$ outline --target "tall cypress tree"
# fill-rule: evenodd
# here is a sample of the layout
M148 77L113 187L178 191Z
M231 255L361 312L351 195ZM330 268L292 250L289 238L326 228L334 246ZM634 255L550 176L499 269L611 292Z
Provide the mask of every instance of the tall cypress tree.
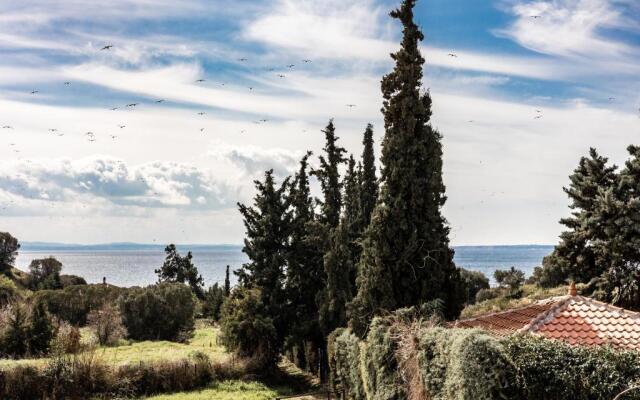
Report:
M373 126L368 124L363 137L362 169L359 174L360 182L360 197L359 201L360 213L359 217L361 226L363 230L369 225L372 213L376 204L378 193L378 184L376 174L373 133Z
M391 55L396 64L393 71L382 79L383 109L385 124L385 135L382 145L381 191L363 242L363 251L359 265L358 292L350 308L350 324L357 334L364 335L371 318L384 311L420 304L436 299L444 300L444 315L449 318L457 317L462 306L464 286L453 262L453 251L449 246L449 229L440 211L445 202L445 189L442 178L442 154L441 135L430 125L431 111L431 99L429 93L420 94L423 60L418 45L423 36L413 19L414 0L404 0L400 8L391 13L392 17L400 20L404 26L401 50Z
M324 257L324 270L326 274L326 285L319 299L320 309L319 319L323 332L326 336L336 328L346 326L347 319L346 308L347 303L351 300L355 291L355 268L359 254L359 246L357 242L360 233L357 229L359 206L359 196L358 173L355 168L355 161L352 155L348 162L348 167L343 185L345 190L344 201L344 209L339 226L331 230L328 250Z
M325 278L322 261L324 246L322 236L317 234L318 226L315 220L314 204L310 189L308 172L308 160L312 152L308 152L300 162L300 167L291 186L288 199L292 209L291 235L289 249L287 257L287 274L286 287L288 307L289 331L289 343L290 350L295 351L297 356L296 362L301 368L312 369L316 365L310 361L315 357L304 353L305 349L309 348L314 351L323 344L318 325L318 307L316 301L317 296L324 286Z
M565 284L568 279L586 283L603 273L607 266L596 263L596 259L591 243L602 235L602 227L588 225L598 206L600 192L608 190L617 183L616 166L609 166L607 158L599 155L595 149L591 147L588 157L581 157L578 166L570 177L570 186L563 188L570 200L571 216L560 220L561 224L568 229L560 234L560 241L551 254L543 259L543 268L534 272L540 286L551 287Z
M224 286L224 296L227 297L230 295L231 288L230 281L230 266L228 265L227 264L226 268Z
M265 172L264 182L255 181L255 185L258 192L255 197L253 206L249 207L239 203L239 211L243 215L246 232L243 251L249 257L250 261L242 266L236 273L242 286L249 288L260 288L264 308L268 313L267 317L272 318L280 340L284 339L287 322L283 314L283 306L285 301L284 290L284 278L291 221L291 215L288 202L285 193L289 185L288 177L280 187L276 188L272 169Z
M313 170L312 174L317 177L320 182L324 199L320 202L322 210L320 221L327 226L332 228L337 227L339 223L342 204L342 197L341 192L342 184L340 180L339 166L346 161L344 155L346 151L344 148L337 145L338 138L335 133L335 127L331 119L324 131L326 142L324 149L326 156L319 156L320 168Z

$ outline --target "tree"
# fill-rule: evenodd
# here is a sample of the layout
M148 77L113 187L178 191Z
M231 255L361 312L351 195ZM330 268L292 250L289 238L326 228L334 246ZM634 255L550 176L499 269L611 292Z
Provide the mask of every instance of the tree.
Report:
M512 295L513 294L517 293L520 288L525 280L525 275L523 271L519 270L512 266L509 270L498 270L494 271L494 278L499 287L509 289Z
M10 270L14 265L18 250L20 249L20 245L18 242L18 240L9 233L5 232L0 232L0 272L5 272Z
M240 212L243 216L246 230L243 251L248 256L250 261L242 265L241 269L236 272L240 285L249 288L258 288L262 297L261 301L268 318L272 319L278 334L278 340L274 345L277 349L281 348L287 329L287 320L284 314L285 296L284 291L285 269L288 252L288 244L291 226L291 213L289 209L289 203L285 193L289 186L289 178L285 179L280 187L276 188L272 169L265 172L264 182L254 181L258 192L254 198L254 205L250 207L242 204L238 204Z
M226 298L225 293L225 289L220 287L216 282L215 284L209 287L205 293L202 305L202 312L204 316L211 318L215 321L219 321L221 308Z
M590 224L599 205L602 193L616 186L618 179L615 165L609 167L607 158L599 155L595 149L591 147L588 157L581 157L578 166L570 177L570 186L563 188L570 200L571 217L560 219L560 223L569 229L561 233L559 242L554 249L553 253L543 259L543 268L535 271L535 276L538 284L544 287L552 287L564 284L569 280L586 283L592 279L600 276L607 268L607 264L597 263L592 244L594 240L604 237L603 225Z
M5 329L4 336L2 343L3 352L9 356L14 357L22 357L28 352L28 337L29 335L27 323L27 313L23 305L15 302L11 307L7 326Z
M597 283L599 290L599 296L620 306L633 309L640 309L640 178L640 147L630 145L627 149L632 157L625 163L625 168L620 172L617 184L601 188L596 199L596 207L586 222L586 231L595 233L590 239L590 248L594 255L595 260L594 264L602 273Z
M28 329L28 342L29 352L33 355L43 355L48 353L54 334L54 332L51 320L45 308L45 304L42 302L36 302L32 309L29 328Z
M336 227L339 222L342 203L342 197L341 193L342 185L340 178L339 168L346 160L344 156L346 152L344 148L337 145L338 138L335 133L335 127L332 119L324 130L326 142L324 149L326 156L319 156L320 168L312 171L312 174L316 176L320 183L324 199L323 201L319 201L322 211L320 220L324 224L330 227Z
M30 272L29 281L29 285L32 290L38 290L49 289L54 290L63 288L60 275L63 265L53 257L49 257L42 259L33 259L29 267Z
M203 289L204 281L197 269L192 262L192 254L190 251L184 257L179 254L174 244L170 244L165 249L166 257L163 265L160 269L156 269L155 272L158 276L160 282L172 282L187 283L198 298L202 299L204 295Z
M363 251L359 265L358 292L350 307L350 325L359 336L363 336L372 317L389 310L416 305L436 299L443 299L445 306L444 315L448 318L455 318L461 310L465 295L464 285L453 262L453 251L449 246L449 229L441 211L446 199L442 175L442 154L441 135L430 125L431 111L431 99L428 92L421 93L422 65L423 61L418 44L424 37L412 19L415 0L406 0L390 15L403 23L402 48L391 56L397 64L393 71L382 79L383 109L385 124L385 134L382 145L381 191L363 242Z
M270 311L262 301L264 297L259 288L239 287L232 292L229 300L225 302L222 308L220 325L222 342L228 349L242 357L252 357L260 366L269 367L275 364L279 355L278 334Z
M230 266L228 265L227 264L226 268L224 286L224 296L227 297L230 295L231 288L230 279Z
M309 360L316 358L315 354L305 354L305 349L312 349L313 352L322 345L324 339L319 330L317 297L324 287L326 278L324 273L322 257L326 244L326 228L322 223L318 222L314 210L314 203L311 193L308 172L308 160L312 152L308 152L300 161L300 167L294 178L288 193L288 202L291 208L290 240L287 253L286 295L287 301L288 336L286 345L287 349L298 356L295 360L299 367L310 370L316 365L310 365Z
M339 226L331 230L329 248L323 259L326 278L326 285L320 298L320 324L326 337L338 327L345 327L347 322L346 307L353 297L355 290L356 267L360 253L359 241L360 237L359 224L360 200L359 175L355 169L355 161L352 155L348 161L348 166L343 185L345 190L344 201L344 208Z
M369 225L372 213L375 207L378 195L378 184L376 174L373 133L373 126L368 124L363 137L363 143L364 147L362 155L362 169L359 175L360 179L360 191L359 208L360 228L362 232Z
M482 272L469 270L463 268L459 268L460 274L465 283L466 291L466 304L474 304L476 300L476 296L479 291L484 289L487 290L490 288L489 280Z

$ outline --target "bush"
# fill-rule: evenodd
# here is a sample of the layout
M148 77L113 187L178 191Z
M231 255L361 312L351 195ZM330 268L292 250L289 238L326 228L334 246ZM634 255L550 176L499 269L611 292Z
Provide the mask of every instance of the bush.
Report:
M63 286L61 282L60 273L62 269L62 263L52 257L48 257L43 259L35 259L30 263L29 270L30 271L29 278L29 288L33 290L50 289L62 289Z
M397 348L397 344L393 337L391 326L388 320L377 317L372 320L365 342L360 349L362 361L362 378L367 399L376 400L382 400L405 399L405 389L401 383L401 379L398 372L398 365L395 352Z
M15 303L5 308L2 313L2 334L0 352L6 356L14 358L20 358L26 355L28 351L29 328L28 327L28 311L25 305L18 303Z
M191 335L194 329L195 298L188 286L178 283L162 283L144 288L131 289L119 300L119 307L124 324L131 339L140 340L158 340L181 341L187 340Z
M65 321L59 321L55 330L55 334L52 345L55 352L67 354L77 354L82 350L81 335L79 328L71 325Z
M87 284L86 280L82 277L74 275L60 275L60 281L62 285L63 289L70 286L81 285L87 285Z
M0 308L20 299L20 295L17 287L15 283L10 279L6 276L0 275Z
M480 303L484 301L494 299L500 296L504 295L504 291L500 288L490 288L486 289L480 289L476 295L475 303Z
M28 337L29 353L32 355L44 355L48 353L54 333L52 322L42 302L37 302L33 307L31 313L30 324L28 332Z
M115 345L122 339L127 336L127 331L123 324L119 310L114 305L106 304L99 310L94 310L89 313L88 318L88 323L100 345Z
M106 303L115 304L120 296L132 289L119 288L114 286L98 284L90 285L78 285L66 287L61 290L42 290L34 293L34 301L41 301L45 303L50 314L68 322L73 325L80 326L86 325L88 315L91 311L101 309Z
M257 364L268 365L273 365L277 362L278 353L277 344L278 340L274 322L267 312L259 289L236 288L223 304L220 323L223 344L231 351L236 353L241 357L254 357Z
M362 400L366 399L364 385L361 376L361 370L360 341L349 329L339 328L330 335L328 339L328 355L330 370L330 383L334 391L339 392L344 390L348 397L355 400Z
M465 283L466 289L466 304L474 304L476 301L476 297L478 293L482 290L486 290L490 288L489 280L482 272L478 271L471 271L463 268L459 268L460 273L461 277Z
M620 392L637 382L640 378L640 353L605 347L587 347L571 346L562 342L547 340L530 336L513 336L503 341L507 352L517 369L517 378L515 384L519 398L535 399L555 399L568 398L577 400L598 399L612 399ZM639 399L640 394L632 391L624 399Z

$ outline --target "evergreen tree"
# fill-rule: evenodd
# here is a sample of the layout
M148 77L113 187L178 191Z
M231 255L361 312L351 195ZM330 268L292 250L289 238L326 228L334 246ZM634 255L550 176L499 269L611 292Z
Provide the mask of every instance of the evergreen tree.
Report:
M464 285L453 262L453 251L449 246L448 235L449 229L440 211L446 200L442 178L442 154L441 135L430 125L431 111L431 99L429 93L420 93L423 61L418 44L424 37L412 19L415 0L404 0L400 8L391 13L392 17L400 20L404 26L402 48L392 56L396 63L395 69L383 78L382 84L385 131L382 147L381 191L363 242L363 251L359 265L358 292L350 308L350 323L356 333L363 336L372 317L387 310L417 305L436 299L444 300L444 316L454 319L459 313L464 301Z
M378 195L378 184L376 174L373 133L373 127L369 123L364 133L363 142L364 147L362 157L362 168L359 174L360 180L360 213L359 217L362 231L369 225L372 213L375 207Z
M289 193L289 201L292 211L290 246L287 256L287 280L286 284L289 326L288 349L297 354L296 361L299 367L311 370L315 365L310 365L309 361L315 358L315 354L304 354L305 349L310 348L314 351L322 345L323 339L318 326L318 307L316 301L317 296L324 286L325 278L322 261L323 254L325 230L323 226L316 221L314 206L309 184L308 167L308 160L312 153L308 152L300 162L300 167L291 186Z
M224 296L227 297L230 295L231 288L230 279L230 266L228 265L227 264L226 268L224 286Z
M288 202L285 193L289 185L288 177L280 187L276 189L272 169L265 173L264 182L254 181L258 192L254 199L254 205L250 207L239 203L239 212L243 215L246 234L243 251L249 257L250 262L244 264L241 269L235 272L239 279L239 284L247 288L259 288L261 300L264 304L260 309L268 313L265 317L272 319L278 334L278 343L273 344L281 347L286 331L287 321L283 313L285 300L284 289L285 269L288 251L288 243L291 226L291 215Z
M629 146L628 150L631 156L620 173L618 182L608 188L604 187L600 189L595 202L596 206L586 223L586 230L595 233L590 239L589 246L595 257L595 265L603 272L598 284L600 290L599 297L626 308L640 309L640 153L640 146Z
M14 265L17 254L20 247L18 240L9 233L5 232L0 232L0 272L5 272L10 270Z
M225 295L224 288L219 287L218 283L213 284L215 285L210 286L204 294L204 297L202 305L202 314L207 317L211 318L215 321L219 321L221 309L226 297Z
M335 227L339 224L342 201L341 191L342 187L340 180L339 166L346 161L344 155L346 151L344 148L337 145L338 138L335 133L335 128L332 119L323 132L325 133L326 143L324 149L326 156L319 156L320 168L311 172L318 178L322 189L324 200L320 202L322 210L320 221L324 224L331 228Z
M9 320L5 332L2 345L4 352L9 356L18 358L24 356L28 350L28 337L29 335L27 323L27 314L24 306L18 303L14 303L11 307Z
M352 155L348 162L348 166L343 185L345 190L344 203L344 208L339 226L331 230L329 248L323 259L324 269L326 276L326 285L319 299L320 311L320 324L326 336L338 327L346 327L346 305L353 297L355 290L355 268L359 255L359 246L358 241L360 233L357 228L358 224L359 206L360 195L358 173L355 169L355 161Z
M561 224L569 229L560 234L560 241L554 249L553 253L543 259L543 268L533 273L538 284L545 287L553 287L564 284L569 280L587 283L592 279L601 276L608 266L604 264L597 263L592 244L594 240L603 238L603 225L598 226L590 223L599 204L600 193L611 189L617 185L616 166L609 166L607 158L599 155L595 149L591 147L588 157L581 157L578 166L570 177L570 186L563 189L570 199L571 216L560 220Z
M189 251L186 256L181 256L178 252L174 244L170 244L165 249L166 257L162 267L155 270L160 282L176 282L185 283L189 285L196 296L201 299L204 297L204 281L192 261L192 253Z
M32 309L30 325L28 331L28 344L29 350L32 355L42 355L48 353L53 335L53 329L51 320L45 309L45 303L39 300Z

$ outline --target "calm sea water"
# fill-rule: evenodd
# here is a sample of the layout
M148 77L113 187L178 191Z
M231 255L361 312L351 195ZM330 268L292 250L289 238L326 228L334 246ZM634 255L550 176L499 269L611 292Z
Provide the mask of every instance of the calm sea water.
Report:
M63 273L82 276L90 283L100 283L105 276L109 283L119 286L142 286L154 283L158 279L153 270L162 266L165 255L161 246L140 246L130 245L85 247L77 246L30 245L25 244L16 261L17 268L26 270L33 259L53 256L63 263ZM455 261L457 265L469 269L480 271L491 278L494 270L507 268L513 266L523 270L529 276L535 266L540 265L543 257L552 251L553 246L455 246ZM230 265L232 269L237 268L248 260L239 246L178 246L180 252L192 251L194 263L205 280L207 286L224 280L226 265Z

